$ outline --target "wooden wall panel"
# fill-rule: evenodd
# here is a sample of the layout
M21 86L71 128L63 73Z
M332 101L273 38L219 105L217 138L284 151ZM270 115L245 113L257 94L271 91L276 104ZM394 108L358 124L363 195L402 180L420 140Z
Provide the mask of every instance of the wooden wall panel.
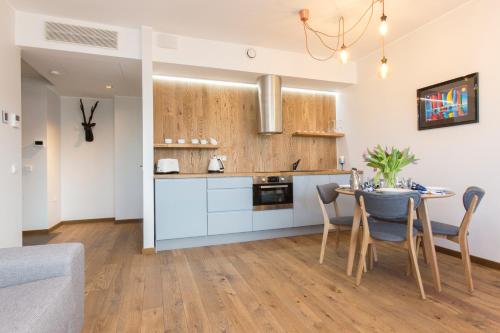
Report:
M292 133L298 130L332 130L335 117L335 95L306 94L287 92L283 92L283 112L284 134L266 136L257 134L257 114L258 102L256 89L244 87L229 87L187 82L154 81L154 143L163 143L165 137L175 139L184 138L187 144L193 138L215 138L222 146L216 150L176 149L155 149L155 161L161 158L178 158L182 173L206 173L209 159L213 154L226 155L228 159L225 163L226 172L282 171L291 169L291 164L298 159L302 159L300 169L336 169L336 148L335 139L327 138L291 137Z

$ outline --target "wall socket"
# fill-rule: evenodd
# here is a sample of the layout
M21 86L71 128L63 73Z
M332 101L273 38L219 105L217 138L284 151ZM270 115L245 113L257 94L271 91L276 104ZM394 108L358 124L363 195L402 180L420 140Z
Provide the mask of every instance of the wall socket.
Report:
M9 114L4 110L3 109L1 113L2 117L2 123L7 124L9 123Z

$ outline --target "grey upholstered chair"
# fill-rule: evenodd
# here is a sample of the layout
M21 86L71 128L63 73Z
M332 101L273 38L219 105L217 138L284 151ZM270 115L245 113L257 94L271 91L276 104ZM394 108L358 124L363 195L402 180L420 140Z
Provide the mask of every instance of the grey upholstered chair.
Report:
M328 234L330 230L336 230L336 248L338 249L339 246L340 232L346 230L352 230L353 216L341 216L339 207L336 200L337 200L339 193L335 190L340 186L334 182L329 184L321 185L317 185L318 198L323 215L324 229L319 262L323 263L324 256ZM332 204L335 212L335 217L329 217L327 210L327 205Z
M468 242L468 230L472 217L485 194L484 190L478 187L474 186L467 188L463 196L463 204L465 209L465 213L460 226L452 225L434 221L431 221L432 230L434 237L444 238L459 244L462 260L464 267L466 281L469 292L473 292L474 288L472 278L470 256ZM423 237L423 227L418 219L415 223L415 228L419 231L417 243L418 245ZM418 255L418 247L417 245L417 257Z
M421 198L419 192L395 193L383 193L356 191L355 196L361 208L362 230L363 237L356 279L356 284L360 285L369 245L384 242L389 242L397 244L408 250L418 288L419 288L422 299L425 299L425 294L421 278L417 260L415 244L418 231L413 225L414 221L414 209L420 204Z

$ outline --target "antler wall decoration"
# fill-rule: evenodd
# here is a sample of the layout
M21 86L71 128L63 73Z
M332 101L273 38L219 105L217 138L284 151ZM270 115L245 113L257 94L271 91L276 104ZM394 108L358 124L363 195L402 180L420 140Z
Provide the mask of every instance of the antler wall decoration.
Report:
M96 124L97 123L92 123L93 116L96 109L99 103L99 101L95 101L97 102L92 106L91 110L91 114L87 122L85 111L83 104L82 99L80 99L80 108L82 112L83 117L83 121L82 125L85 131L85 140L88 142L92 142L94 141L94 137L92 129Z

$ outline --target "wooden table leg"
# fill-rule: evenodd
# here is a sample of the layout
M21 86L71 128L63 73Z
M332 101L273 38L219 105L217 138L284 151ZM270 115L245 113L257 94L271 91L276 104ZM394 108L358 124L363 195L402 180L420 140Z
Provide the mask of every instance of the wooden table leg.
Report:
M347 266L347 275L350 276L352 275L353 265L355 257L357 246L358 235L359 231L361 214L361 209L358 203L356 201L355 206L351 233L350 242Z
M439 270L433 237L432 232L432 227L430 222L426 200L423 198L421 203L417 209L418 216L423 226L423 239L425 251L431 267L435 287L438 292L441 292L442 288L441 287L440 275Z

